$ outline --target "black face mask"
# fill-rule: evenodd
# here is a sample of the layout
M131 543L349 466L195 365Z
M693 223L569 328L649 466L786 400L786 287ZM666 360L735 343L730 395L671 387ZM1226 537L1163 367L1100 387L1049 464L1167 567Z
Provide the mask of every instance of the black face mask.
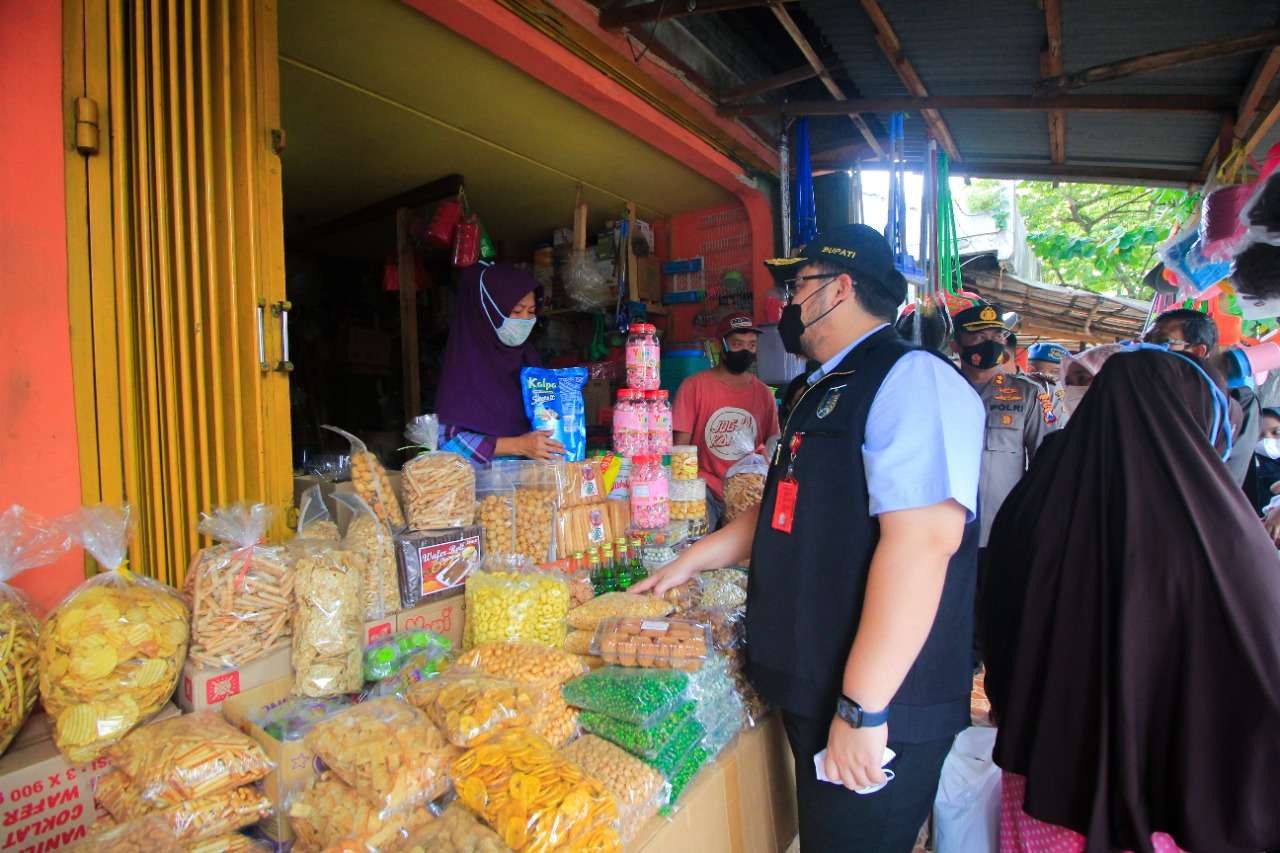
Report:
M733 374L741 374L747 371L751 367L755 360L755 353L748 350L724 350L722 353L722 362L727 370Z
M976 345L963 347L961 351L961 360L962 364L976 369L985 370L993 368L1000 364L1005 351L1003 342L994 340L986 340Z
M839 276L833 276L831 280L821 286L800 303L787 305L782 311L778 326L779 333L785 349L789 354L805 356L801 340L806 329L814 325L833 310L836 306L832 306L807 324L803 321L802 312L802 305L814 297L833 282Z

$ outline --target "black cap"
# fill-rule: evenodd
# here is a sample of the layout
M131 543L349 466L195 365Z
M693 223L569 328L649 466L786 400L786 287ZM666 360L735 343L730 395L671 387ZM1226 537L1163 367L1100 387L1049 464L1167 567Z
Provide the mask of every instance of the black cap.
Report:
M858 281L872 283L901 303L907 297L907 281L895 268L893 253L884 237L873 228L859 223L830 229L794 253L793 257L766 259L765 263L777 280L783 280L795 277L799 269L807 264L818 262L828 263L848 269Z
M1012 332L1005 323L1000 308L992 303L980 301L954 315L954 329L956 334L963 332L975 332L987 329L1000 329L1008 332Z

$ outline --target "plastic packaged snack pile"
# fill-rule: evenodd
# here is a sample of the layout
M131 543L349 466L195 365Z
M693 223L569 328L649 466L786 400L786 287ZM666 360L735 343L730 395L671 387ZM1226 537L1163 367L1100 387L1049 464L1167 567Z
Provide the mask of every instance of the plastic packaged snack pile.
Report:
M395 532L405 527L405 520L399 501L384 467L379 460L357 436L333 426L323 425L324 429L332 431L347 439L350 445L350 463L351 481L356 494L360 496L376 515Z
M666 779L654 768L606 740L587 734L560 750L560 755L580 767L591 777L598 781L613 795L618 807L622 840L626 842L633 838L646 820L653 816L669 799L669 786Z
M462 747L468 747L485 739L502 729L532 726L542 694L513 680L492 676L466 667L454 667L437 677L420 682L409 690L407 698L410 703L426 712L452 744Z
M174 589L126 570L129 509L100 506L80 510L70 522L72 538L80 542L106 571L84 582L56 607L44 623L39 641L40 695L45 708L54 719L54 741L67 758L77 765L97 757L103 750L159 711L173 694L186 656L189 631L188 608Z
M298 559L295 568L294 598L295 612L292 658L295 675L294 694L315 698L359 691L363 685L362 663L364 602L362 582L365 571L363 559L353 552L317 546Z
M403 848L408 853L507 853L510 849L495 832L482 823L463 805L455 802L444 809L439 818L409 836Z
M349 506L352 514L342 548L360 557L364 571L362 582L365 621L381 619L400 610L399 573L396 556L395 539L385 524L378 519L366 503L356 495L336 494L334 499Z
M673 604L647 595L639 595L623 592L609 592L595 598L569 612L566 617L567 624L574 629L594 632L603 620L613 617L637 617L647 619L665 617L673 611Z
M564 577L557 573L523 569L508 571L501 570L502 562L488 561L483 571L472 572L466 586L466 620L464 644L468 647L491 642L534 642L555 647L562 646L565 635L565 619L569 609L569 587Z
M536 852L559 850L621 851L617 805L612 795L599 782L586 775L579 767L557 755L545 740L523 729L504 732L490 741L469 750L454 762L451 773L460 801L490 824L512 850Z
M385 814L334 774L328 771L323 773L292 800L288 807L290 823L297 836L294 851L326 851L334 849L375 850L387 853L401 850L404 838L435 821L433 813L425 807L416 807Z
M423 448L423 452L402 466L402 479L408 525L413 531L455 527L471 523L475 513L476 481L474 469L466 459L455 453L437 451L438 424L434 415L425 415L414 419L404 433L414 445Z
M69 537L57 525L26 511L21 506L13 506L0 515L0 753L8 746L34 707L39 691L38 646L40 628L32 607L25 595L8 585L7 581L23 571L53 562L66 552L70 544Z
M559 688L567 681L586 672L588 668L581 658L562 650L531 643L493 643L483 645L464 653L454 665L469 667L497 676L511 679L537 690L542 697L534 714L533 730L557 747L571 740L578 733L578 712L562 699Z
M683 701L689 678L685 673L674 670L639 669L615 666L607 666L571 680L562 689L562 695L568 703L585 711L591 711L640 726L648 726L672 711Z
M186 587L191 600L191 658L206 667L236 667L264 656L288 640L291 629L291 603L293 574L282 548L261 544L276 514L274 509L264 504L239 503L214 509L203 515L197 529L217 543L196 553L187 574Z

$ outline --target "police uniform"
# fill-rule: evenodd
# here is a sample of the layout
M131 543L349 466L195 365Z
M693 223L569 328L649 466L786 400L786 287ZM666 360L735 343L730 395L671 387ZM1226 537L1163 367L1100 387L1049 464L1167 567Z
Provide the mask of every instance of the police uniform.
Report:
M1045 435L1058 428L1060 417L1057 398L1042 386L1025 375L998 373L985 385L976 389L986 410L986 430L979 493L981 528L980 546L985 548L994 518L1005 499L1022 477Z
M955 734L969 724L970 655L977 548L976 508L982 428L981 404L954 368L938 355L911 347L886 323L854 341L808 376L808 386L792 407L771 463L753 541L746 618L747 673L755 688L773 705L780 708L794 758L802 849L897 853L910 851L935 795L940 770ZM813 756L826 747L848 656L859 624L882 513L936 505L952 499L966 508L969 520L962 545L950 561L941 599L927 640L888 707L888 743L898 756L890 766L897 778L881 790L865 796L815 778ZM797 261L784 262L791 270L817 259L845 258L859 287L878 286L892 271L892 254L881 236L864 225L829 231Z
M1053 402L1055 414L1060 418L1062 414L1061 405L1064 395L1059 374L1036 371L1030 371L1024 375L1041 385L1050 396ZM1057 365L1061 363L1061 359L1069 354L1065 347L1058 344L1039 342L1028 348L1028 361L1046 362Z

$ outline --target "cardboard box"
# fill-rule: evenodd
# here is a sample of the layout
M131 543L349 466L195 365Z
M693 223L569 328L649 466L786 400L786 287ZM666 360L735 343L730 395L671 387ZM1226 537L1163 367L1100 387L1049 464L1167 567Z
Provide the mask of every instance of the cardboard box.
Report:
M656 257L650 256L636 259L634 282L632 284L632 298L636 301L651 303L660 303L662 298L661 273L661 265Z
M312 779L318 775L314 753L306 749L303 740L281 742L274 738L252 721L291 699L294 678L290 676L242 693L225 701L223 705L223 714L226 719L257 742L276 767L259 784L263 792L276 807L276 814L260 822L258 828L274 842L287 842L293 839L293 833L287 817L287 804L291 795L305 789Z
M364 645L367 646L375 640L393 633L397 630L397 617L395 613L379 619L370 621L365 623Z
M176 700L180 708L187 713L210 709L219 710L224 701L243 692L291 675L291 645L286 641L270 654L236 668L216 668L204 667L189 659L184 667Z
M397 617L397 630L402 631L408 630L427 629L447 638L453 643L455 648L461 647L465 609L464 588L455 588L433 596L427 602L409 610L402 611Z
M85 837L90 826L98 816L93 794L97 780L110 768L105 758L73 767L60 753L52 739L52 726L47 714L38 710L29 719L0 760L0 795L3 799L3 826L0 830L0 849L29 853L64 848ZM177 708L168 703L154 719L161 719L179 714Z

